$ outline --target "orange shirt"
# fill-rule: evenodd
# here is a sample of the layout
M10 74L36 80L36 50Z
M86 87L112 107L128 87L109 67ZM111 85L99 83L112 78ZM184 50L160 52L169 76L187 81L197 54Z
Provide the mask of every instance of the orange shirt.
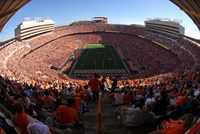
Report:
M28 114L27 114L24 112L20 114L18 113L16 113L16 121L18 126L22 132L22 134L28 134L27 127L29 123L28 118Z
M127 104L128 104L132 101L133 97L131 95L125 94L124 97L124 103Z
M87 101L89 99L89 95L88 95L87 91L83 90L82 92L81 90L80 96L82 100Z
M176 126L178 127L174 127L167 130L164 134L184 134L184 128L181 126Z
M176 101L177 106L178 105L182 105L187 101L187 97L185 96L180 96Z
M42 104L44 99L45 98L41 95L37 95L39 96L36 98L37 103Z
M43 103L45 108L49 108L53 103L53 98L52 100L51 96L45 96L43 100Z
M57 118L59 122L65 124L70 123L74 123L78 121L78 116L77 111L73 108L63 105L62 105L58 107L57 112Z
M92 79L88 82L89 87L90 85L91 91L95 92L99 92L101 90L99 89L100 81L97 79L94 78Z
M81 107L81 99L79 97L75 97L75 102L73 106L73 107L77 112L80 111Z
M137 89L136 91L137 95L140 95L144 93L144 88L140 89Z
M163 134L184 134L184 129L182 125L183 122L180 120L176 120L178 121L167 122L166 121L165 126Z
M77 93L81 93L79 92L83 91L82 87L80 86L76 91Z

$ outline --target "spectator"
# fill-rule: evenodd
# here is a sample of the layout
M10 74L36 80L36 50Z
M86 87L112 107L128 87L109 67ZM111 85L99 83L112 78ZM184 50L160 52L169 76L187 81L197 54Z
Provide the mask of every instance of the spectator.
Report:
M166 115L167 109L168 104L169 106L169 100L168 100L166 91L161 91L160 95L160 99L155 102L154 111L156 116Z
M67 100L67 105L63 105L59 106L56 113L56 117L59 123L66 124L75 124L79 123L78 115L77 112L73 107L73 106L75 102L75 100L70 98L70 99Z
M53 104L56 100L50 95L48 90L45 90L45 95L43 100L44 108L48 109L52 109L52 106Z
M44 123L37 121L33 121L35 122L29 123L28 127L27 125L27 130L29 134L52 134L50 131L50 130L47 125L43 124Z
M100 91L100 86L99 88L100 84L100 81L98 79L98 75L95 73L93 76L93 78L89 80L88 84L93 94L93 102L96 102L98 99L98 94Z
M125 120L123 121L125 122L123 122L125 126L139 126L145 123L155 123L156 119L154 115L153 114L152 112L151 114L152 108L152 106L148 104L146 106L145 104L141 110L139 107L135 108L128 108L126 113L122 116L126 116L122 118Z
M27 113L24 112L24 109L22 105L20 104L16 104L15 106L16 114L16 116L15 114L17 124L20 129L22 133L23 134L28 134L27 128L28 124L34 121L34 119L30 117Z

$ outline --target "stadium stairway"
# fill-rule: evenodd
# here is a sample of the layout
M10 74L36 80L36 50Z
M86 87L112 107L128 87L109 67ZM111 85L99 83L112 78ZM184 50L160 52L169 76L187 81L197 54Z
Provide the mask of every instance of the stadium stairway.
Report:
M141 126L138 127L124 128L123 127L120 120L116 118L116 115L114 111L114 106L113 108L111 101L113 101L109 98L107 93L103 94L102 95L102 133L100 134L148 134L148 133L156 130L156 126L151 124L145 124ZM73 134L99 134L98 131L98 120L97 107L97 103L90 102L88 108L89 106L89 112L85 113L84 116L83 128L73 130Z
M107 94L102 94L102 134L114 134L112 133L119 134L125 134L121 124L120 120L117 119L115 114L114 109L112 105L111 100L108 96ZM84 126L85 134L97 134L98 132L98 120L97 107L97 103L90 103L89 105L90 111L86 113L85 112L84 119Z

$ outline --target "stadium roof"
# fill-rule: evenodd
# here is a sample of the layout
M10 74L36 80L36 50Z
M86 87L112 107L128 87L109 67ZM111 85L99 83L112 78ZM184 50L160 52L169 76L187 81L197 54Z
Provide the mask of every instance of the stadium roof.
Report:
M1 32L4 26L11 17L22 7L31 0L0 0L0 32Z
M169 0L175 4L189 16L197 26L199 29L200 31L200 0Z

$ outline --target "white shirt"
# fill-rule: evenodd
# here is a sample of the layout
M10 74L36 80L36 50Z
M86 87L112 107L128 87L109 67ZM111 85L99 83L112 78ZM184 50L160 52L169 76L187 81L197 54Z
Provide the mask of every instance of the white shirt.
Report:
M151 105L155 103L155 98L154 97L152 98L147 98L145 102L145 104L151 104Z
M200 92L197 88L194 92L194 96L198 96L200 93Z
M124 102L124 93L115 93L114 96L115 100L115 104L118 105L125 103Z

